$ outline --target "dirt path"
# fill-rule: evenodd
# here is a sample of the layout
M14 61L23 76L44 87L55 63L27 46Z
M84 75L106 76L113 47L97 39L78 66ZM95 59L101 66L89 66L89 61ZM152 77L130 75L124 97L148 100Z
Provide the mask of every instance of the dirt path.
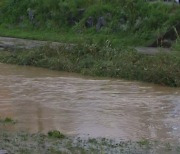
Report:
M49 44L52 47L56 47L64 45L64 43L55 42L43 41L36 40L22 39L18 38L4 37L0 37L0 50L9 49L31 49L41 47ZM147 47L136 47L135 49L139 52L141 53L148 54L152 55L162 51L165 52L170 52L170 49L166 48ZM72 44L70 44L69 47L74 45Z
M152 55L156 54L160 52L162 52L166 53L171 52L171 49L169 48L164 48L150 47L137 47L135 48L138 52L142 53Z
M61 46L64 44L62 43L56 42L42 41L36 40L22 39L18 38L4 37L0 37L0 47L2 50L5 49L31 49L41 47L49 44L54 47Z

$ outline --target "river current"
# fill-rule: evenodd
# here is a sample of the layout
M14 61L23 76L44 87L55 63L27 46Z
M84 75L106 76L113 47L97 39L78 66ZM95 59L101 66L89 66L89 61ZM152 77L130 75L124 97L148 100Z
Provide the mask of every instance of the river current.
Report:
M160 85L148 84L139 82L105 78L84 77L77 74L66 73L39 68L0 64L0 118L10 117L18 122L14 125L1 125L0 128L12 131L28 131L32 133L41 132L47 132L50 130L58 130L65 134L83 136L97 137L118 138L126 140L137 140L143 138L166 141L180 141L180 89L161 86Z

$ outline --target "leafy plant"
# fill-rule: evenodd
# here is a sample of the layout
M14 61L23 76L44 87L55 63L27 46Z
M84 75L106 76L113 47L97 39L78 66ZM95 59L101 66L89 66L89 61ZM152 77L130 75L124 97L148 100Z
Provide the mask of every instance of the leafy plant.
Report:
M49 137L62 139L65 138L65 135L60 132L56 130L52 131L49 131L48 134Z

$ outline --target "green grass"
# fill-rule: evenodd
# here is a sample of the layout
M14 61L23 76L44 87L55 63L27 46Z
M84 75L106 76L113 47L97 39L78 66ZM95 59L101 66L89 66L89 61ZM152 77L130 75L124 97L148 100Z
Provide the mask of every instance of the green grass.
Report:
M98 1L90 0L92 1L71 0L67 1L59 0L17 0L19 1L11 0L2 0L0 4L0 35L43 40L56 41L71 43L88 42L102 44L109 40L113 47L122 46L134 46L147 45L180 20L180 7L177 5L167 5L160 2L158 3L148 3L143 0L136 1L134 0L112 0ZM102 16L106 19L106 25L98 31L96 31L96 26L98 18ZM94 21L94 26L90 28L85 28L85 23L89 17L93 17ZM35 11L33 22L30 21L27 11L29 8ZM79 13L80 8L84 10L84 13ZM68 22L73 20L74 24Z
M55 41L63 43L70 43L74 44L81 43L87 44L85 43L95 43L99 45L99 46L103 46L108 40L111 44L111 47L131 46L139 46L147 44L151 42L152 41L146 41L142 39L138 39L139 37L137 33L137 35L129 34L127 36L127 34L123 32L121 33L121 37L118 37L120 36L115 34L109 35L101 33L97 34L96 33L78 34L71 31L71 32L52 31L42 30L27 30L29 29L24 30L16 28L8 28L8 29L1 26L0 27L0 36L9 37L15 37L28 39L39 40L51 41Z
M179 37L173 47L175 49L173 50L180 51L180 37Z
M61 139L65 138L65 135L58 131L56 130L52 130L54 131L49 131L48 134L49 137L53 138L57 138Z
M7 117L3 119L0 119L0 124L15 124L17 122L12 119L8 117Z
M30 65L34 66L47 68L56 70L81 73L85 75L100 76L119 78L122 78L130 80L136 80L154 83L164 85L175 87L180 87L180 50L175 52L167 53L161 53L151 56L142 54L135 51L134 49L126 48L113 49L109 47L109 43L105 44L104 43L104 47L100 47L96 44L80 44L73 47L73 48L67 45L63 45L57 49L54 49L47 46L35 50L27 51L2 52L0 52L0 62L16 64L23 65Z

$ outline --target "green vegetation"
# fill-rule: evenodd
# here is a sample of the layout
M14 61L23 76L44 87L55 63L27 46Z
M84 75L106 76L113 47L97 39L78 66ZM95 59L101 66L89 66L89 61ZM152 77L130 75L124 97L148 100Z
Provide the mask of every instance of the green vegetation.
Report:
M48 68L56 70L81 73L87 75L102 76L120 78L124 78L130 80L137 80L155 83L176 87L180 87L180 52L175 51L170 53L161 53L154 55L149 56L137 52L133 49L121 48L117 49L113 49L109 47L110 45L108 41L102 48L95 44L88 45L88 44L73 46L63 45L58 48L51 48L48 46L43 47L39 49L28 51L20 51L20 50L12 52L0 52L0 62L16 64L23 65L29 65L41 67Z
M180 86L180 62L179 50L180 52L179 39L174 45L174 51L170 53L160 53L155 56L149 56L138 53L129 47L147 45L154 41L159 36L166 31L180 20L180 9L179 5L171 4L167 4L160 2L146 2L143 0L89 0L85 1L79 0L70 0L66 1L62 0L2 0L0 4L0 35L53 41L58 41L67 43L76 44L73 49L66 44L58 49L51 49L48 46L40 49L28 51L4 52L0 52L0 62L10 63L24 65L30 65L64 71L75 72L89 75L104 76L129 79L130 80L138 80L176 87ZM98 26L100 18L104 20L103 26Z
M174 45L173 49L174 47L174 51L175 49L178 53L180 50L180 39L179 37Z
M6 119L0 119L0 123L3 124L15 124L17 122L12 119L8 117L4 118Z
M150 145L150 144L149 140L145 139L143 139L137 142L140 146L146 146Z
M1 0L0 7L0 36L8 36L46 40L75 43L96 43L100 45L104 43L108 40L111 41L111 45L116 47L117 46L128 45L132 46L147 45L173 25L180 21L180 9L178 5L168 5L160 2L154 3L149 3L142 0L90 0L86 1L78 0L70 0L66 1L62 0ZM97 30L98 21L100 17L104 18L105 22L104 26ZM90 17L92 18L92 26L87 26L87 22Z
M157 154L166 153L170 154L171 153L178 153L179 151L179 146L175 144L174 145L170 145L169 143L164 142L160 142L148 140L146 142L143 138L143 140L135 141L116 141L108 139L102 138L93 138L85 139L78 137L70 137L70 136L62 139L56 138L49 138L48 135L42 134L36 133L38 134L31 134L23 132L14 133L4 132L0 131L0 149L6 150L9 154L13 153L20 154L33 154L31 153L38 154L45 153L50 154L57 154L61 153L66 154L70 153L77 154L91 154L91 153L95 154L104 153L102 154L115 153L128 154L150 153Z
M48 132L48 136L54 138L60 138L58 139L62 138L65 138L64 134L63 134L60 132L56 130L52 131L50 131Z

